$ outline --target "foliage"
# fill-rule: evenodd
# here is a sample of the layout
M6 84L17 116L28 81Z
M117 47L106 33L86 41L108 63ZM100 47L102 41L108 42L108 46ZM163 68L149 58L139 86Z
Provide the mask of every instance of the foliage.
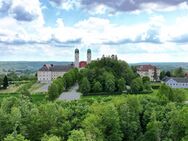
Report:
M112 57L102 57L101 59L94 61L93 61L84 69L80 70L78 80L79 78L79 86L81 86L81 83L82 79L86 77L88 80L90 84L92 89L87 93L90 94L94 94L100 92L108 92L106 93L120 92L124 91L126 87L126 85L130 85L132 81L137 75L133 70L134 68L129 67L127 63L124 61L118 60Z
M156 120L155 113L154 111L151 116L151 120L147 125L147 130L145 134L144 135L144 140L142 141L160 141L161 139L162 124L161 122Z
M8 78L5 74L3 81L3 88L6 89L7 89L8 85L9 85L8 82Z
M166 74L165 76L165 71L164 70L160 72L160 77L159 75L160 79L161 81L164 77L165 79Z
M162 71L160 74L160 80L162 80L165 76L169 77L173 77L171 76L176 77L184 77L185 75L185 70L181 67L177 67L179 68L176 68L170 71Z
M174 102L183 102L185 99L185 94L183 90L179 89L173 89L170 87L164 84L162 84L159 90L158 94L159 98L166 101L166 100Z
M92 114L90 114L84 119L82 127L83 125L84 130L86 133L86 139L89 140L103 140L112 141L117 140L115 141L120 141L122 137L122 134L120 128L119 116L117 110L113 104L101 105L103 104L97 105L99 104L95 104L91 106L92 110Z
M21 97L8 97L3 100L0 105L0 140L14 141L18 140L45 141L58 141L62 140L75 141L116 141L124 141L122 140L134 141L186 141L188 134L188 107L181 98L177 98L176 93L181 94L183 93L179 90L170 89L164 85L159 91L158 95L133 95L109 96L93 98L85 98L80 100L67 102L63 101L44 101L36 104L32 103L30 99Z
M133 80L131 84L131 87L132 93L138 93L143 91L144 87L143 83L141 78L138 77L134 79Z
M112 92L111 93L115 91L115 80L114 76L110 73L105 72L104 75L105 86L105 90L108 92Z
M18 81L19 79L18 75L14 72L11 72L7 74L7 78L8 77L10 81Z
M117 83L117 87L119 92L123 92L125 90L126 84L125 80L122 78L120 78Z
M167 71L166 74L167 77L171 77L172 75L170 71Z
M29 97L31 97L31 95L30 91L26 88L25 87L21 90L20 94L21 92L21 95Z
M49 136L45 134L42 138L41 141L61 141L61 138L60 138L56 136L51 135Z
M154 67L154 76L153 74L154 81L158 81L157 68L158 67Z
M48 88L48 99L50 100L54 100L59 96L58 89L58 85L54 83L52 83Z
M180 68L176 68L173 72L173 76L178 77L184 77L185 75L185 73L182 67L178 67Z
M25 137L20 134L16 135L12 134L11 134L7 135L7 137L3 140L6 141L30 141L26 139L25 138Z
M160 72L160 80L161 80L166 77L171 77L172 76L170 71L164 71L164 70Z
M89 92L91 88L90 83L86 77L84 77L80 85L80 91L85 95Z
M71 135L69 136L68 141L86 141L86 139L85 134L82 129L78 130L75 130L71 131Z
M102 86L100 82L98 81L94 83L92 90L95 92L101 92L102 90Z
M132 141L136 140L139 135L140 133L141 135L141 129L139 119L139 115L141 111L141 107L140 103L137 98L133 97L128 97L128 100L127 98L126 103L122 104L119 109L120 116L121 126L123 133L123 140L128 140Z
M143 83L147 83L150 82L150 78L147 76L146 76L142 77L142 79Z
M22 85L16 92L21 93L24 91L29 90L34 83L36 83L36 81L34 80L32 81L31 81L23 83L23 87Z

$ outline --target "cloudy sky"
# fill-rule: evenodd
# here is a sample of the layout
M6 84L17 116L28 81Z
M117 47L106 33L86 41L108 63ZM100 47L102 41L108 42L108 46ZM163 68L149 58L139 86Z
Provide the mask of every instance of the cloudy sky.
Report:
M74 49L79 47L80 51L81 60L86 60L86 49L91 47L93 60L104 55L114 54L117 54L119 58L125 60L130 63L137 62L188 62L188 4L187 0L0 0L0 61L73 61L74 57Z

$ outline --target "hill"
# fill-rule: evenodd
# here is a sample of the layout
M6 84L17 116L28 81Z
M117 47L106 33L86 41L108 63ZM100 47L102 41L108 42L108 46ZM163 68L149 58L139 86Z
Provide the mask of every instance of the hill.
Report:
M54 64L58 65L63 64L68 64L73 62L69 62L61 61L63 62L49 61L0 61L0 73L4 73L8 71L13 71L22 72L28 70L32 72L34 72L38 70L43 64ZM164 63L156 62L147 62L143 63L131 63L130 65L136 66L135 65L147 64L151 64L156 66L163 70L172 70L176 68L181 67L187 70L188 70L188 62L168 62Z
M134 66L137 65L149 64L154 65L161 69L162 70L166 70L164 71L170 70L168 71L173 70L176 68L182 67L183 68L186 70L188 70L188 62L164 62L166 63L160 62L147 62L143 63L137 63L129 64Z
M32 62L28 61L30 62L24 61L0 61L0 73L4 73L8 71L14 71L21 72L26 71L28 70L32 72L36 72L42 65L43 67L43 64L54 64L58 65L62 64L60 65L69 64L73 62L63 62L47 61L38 61Z

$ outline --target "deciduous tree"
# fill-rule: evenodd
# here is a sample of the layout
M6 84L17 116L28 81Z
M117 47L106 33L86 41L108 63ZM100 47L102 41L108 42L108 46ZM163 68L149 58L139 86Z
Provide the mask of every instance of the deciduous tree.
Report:
M85 95L89 94L87 93L90 92L91 86L90 88L90 83L86 77L84 77L81 83L80 87L80 91Z

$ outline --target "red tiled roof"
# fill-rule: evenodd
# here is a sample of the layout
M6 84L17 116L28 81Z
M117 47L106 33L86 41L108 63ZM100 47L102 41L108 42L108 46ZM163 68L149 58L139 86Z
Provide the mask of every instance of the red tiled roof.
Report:
M149 71L150 69L154 69L155 67L156 66L148 65L141 65L137 67L137 70L140 71Z

